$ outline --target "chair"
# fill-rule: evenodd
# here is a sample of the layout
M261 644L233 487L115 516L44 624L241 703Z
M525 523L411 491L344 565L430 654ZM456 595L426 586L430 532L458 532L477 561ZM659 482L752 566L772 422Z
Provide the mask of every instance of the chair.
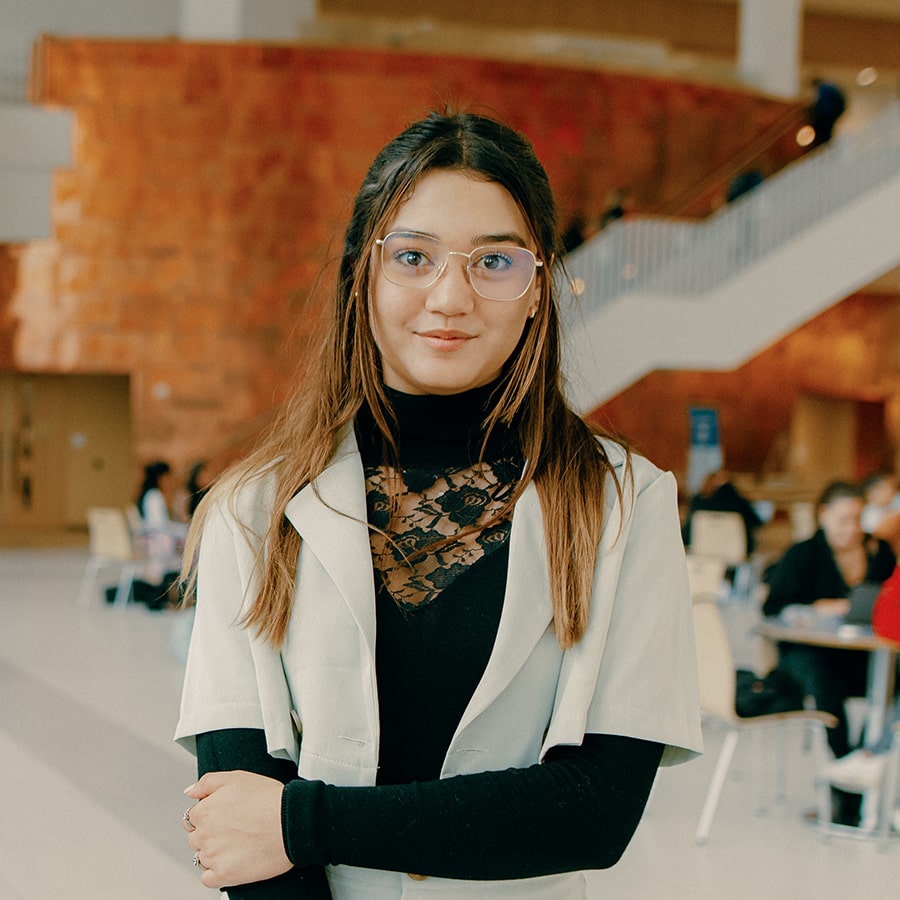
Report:
M732 596L744 599L750 598L758 580L753 563L748 559L746 526L741 515L736 512L705 510L694 511L691 517L690 555L721 560L726 568L734 568L733 580L729 592ZM724 583L725 573L723 569L722 578Z
M825 728L837 723L832 715L812 710L802 710L742 718L738 716L735 707L736 673L729 639L715 597L714 579L716 570L713 564L702 559L689 562L689 575L693 600L693 612L698 664L701 710L705 719L716 721L727 730L703 806L695 837L697 844L707 843L716 810L740 736L747 731L758 734L773 730L780 738L776 797L781 798L785 793L785 748L783 744L787 727L800 726L812 729L821 759L827 758ZM830 795L826 785L817 785L819 822L830 823L831 816ZM759 810L765 810L765 784L761 778ZM719 560L719 573L724 572L724 564Z
M798 502L791 503L790 512L790 518L792 533L792 542L798 542L807 539L813 535L817 528L815 504L810 502Z
M893 736L887 762L882 792L879 828L879 847L883 850L887 849L891 837L892 823L898 788L900 784L900 722L896 722L893 727Z
M146 558L137 550L125 510L113 507L92 507L87 510L90 555L85 567L78 594L78 606L89 607L91 600L91 594L95 590L98 573L105 568L118 568L118 581L115 599L117 605L127 604L133 582Z
M136 504L132 503L125 506L125 514L129 529L135 546L138 546L145 531L145 526L139 510Z

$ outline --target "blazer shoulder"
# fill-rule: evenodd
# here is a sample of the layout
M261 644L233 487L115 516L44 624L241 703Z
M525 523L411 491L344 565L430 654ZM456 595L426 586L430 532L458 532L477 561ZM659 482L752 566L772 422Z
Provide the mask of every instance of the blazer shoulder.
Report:
M636 492L640 492L642 488L662 477L675 478L672 474L662 469L643 456L628 449L624 445L612 438L598 435L597 439L603 448L611 465L619 477L629 466Z
M214 495L211 499L211 514L218 514L228 522L239 524L255 532L261 533L265 531L272 514L278 481L277 460L258 470L248 473L229 473L216 486Z

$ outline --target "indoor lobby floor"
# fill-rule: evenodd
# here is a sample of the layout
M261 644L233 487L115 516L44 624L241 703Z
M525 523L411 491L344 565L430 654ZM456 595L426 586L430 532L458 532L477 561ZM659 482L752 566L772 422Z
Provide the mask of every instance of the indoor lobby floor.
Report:
M170 741L176 720L189 613L153 612L142 606L112 608L98 600L88 609L77 608L76 598L86 550L0 550L0 896L4 900L173 900L221 896L200 887L181 828L181 815L187 804L181 790L194 779L193 759ZM706 732L707 754L696 762L660 771L645 817L623 860L614 869L589 875L591 900L749 900L775 898L826 900L857 896L876 898L894 896L900 871L900 841L894 840L885 853L873 842L841 837L825 842L802 822L802 813L814 805L811 766L799 742L791 744L788 799L762 816L754 814L757 783L751 763L752 743L741 741L707 845L698 847L692 838L721 740L716 731Z

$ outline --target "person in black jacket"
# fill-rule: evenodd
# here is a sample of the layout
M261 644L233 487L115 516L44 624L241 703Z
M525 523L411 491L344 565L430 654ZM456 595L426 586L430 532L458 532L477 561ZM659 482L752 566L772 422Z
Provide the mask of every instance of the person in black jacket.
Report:
M807 118L815 133L810 149L826 144L831 140L837 120L845 113L847 105L846 96L837 85L822 79L817 78L812 80L812 86L815 93L814 99L806 109Z
M819 527L812 537L793 545L766 574L769 592L763 607L764 616L777 616L789 605L808 605L824 616L842 616L849 610L848 596L852 587L863 582L884 582L893 571L896 561L888 544L864 533L861 526L861 516L864 500L862 489L851 483L837 481L828 485L817 504ZM842 757L850 751L845 705L847 697L864 695L868 657L867 652L787 643L779 644L779 668L786 671L798 682L805 694L814 698L818 709L831 713L839 720L835 728L829 729L828 740L835 757Z

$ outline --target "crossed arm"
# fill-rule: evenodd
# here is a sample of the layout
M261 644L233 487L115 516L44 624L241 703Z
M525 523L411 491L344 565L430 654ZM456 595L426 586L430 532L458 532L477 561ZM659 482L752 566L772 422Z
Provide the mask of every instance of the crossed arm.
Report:
M200 854L205 886L243 885L229 891L230 900L276 900L290 883L291 896L316 899L330 897L323 867L328 864L342 864L463 879L486 880L522 878L583 869L610 867L621 857L641 818L663 750L660 744L616 735L587 735L581 747L553 747L542 765L416 783L367 787L339 787L297 779L294 765L268 757L262 731L234 729L198 736L198 763L202 778L185 793L199 802L190 811L189 845Z

